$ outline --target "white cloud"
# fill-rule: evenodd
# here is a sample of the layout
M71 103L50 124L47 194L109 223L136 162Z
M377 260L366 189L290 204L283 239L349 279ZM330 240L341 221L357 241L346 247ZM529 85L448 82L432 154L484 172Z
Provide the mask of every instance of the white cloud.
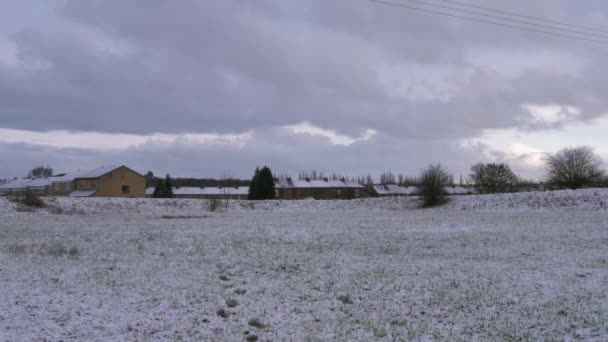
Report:
M119 134L92 132L79 132L59 131L38 132L22 130L0 128L0 142L9 143L23 143L62 148L78 148L104 151L105 150L125 150L147 144L166 144L207 145L215 144L230 145L238 147L242 147L253 137L253 132L246 132L239 134L190 133L182 134L165 134L159 133L147 135L123 134Z
M569 121L577 120L581 114L581 110L573 106L565 106L554 104L539 105L537 104L527 104L522 106L533 118L536 122L542 124L557 124Z
M306 134L314 136L321 136L329 139L333 145L341 145L348 146L353 144L357 142L367 141L373 138L377 133L374 129L368 129L364 132L362 136L358 137L353 137L346 135L340 134L335 131L330 129L326 129L313 125L308 122L304 122L294 125L283 126L287 129L296 134Z

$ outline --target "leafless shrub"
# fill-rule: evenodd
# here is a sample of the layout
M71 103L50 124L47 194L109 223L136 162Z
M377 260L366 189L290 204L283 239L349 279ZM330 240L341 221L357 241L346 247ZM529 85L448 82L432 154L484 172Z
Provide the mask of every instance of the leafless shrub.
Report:
M477 163L471 167L470 177L473 182L480 193L502 193L506 192L517 182L517 178L508 165L504 163L489 163L485 164L481 163Z
M577 189L601 180L605 172L601 168L602 163L599 157L596 156L590 147L582 146L577 147L571 147L565 148L552 155L547 153L545 160L547 167L549 183L562 187L573 189Z
M66 255L68 252L68 248L61 242L57 241L48 245L43 248L42 253L48 255L52 256L59 257Z
M34 194L31 190L27 189L24 193L24 194L19 203L20 203L25 206L35 208L42 208L46 206L46 205L42 199L38 196Z
M227 307L232 308L236 307L237 305L238 307L238 301L235 299L230 299L226 300L226 303Z
M227 311L223 309L220 309L216 311L216 314L221 317L223 318L227 318L229 317L229 313Z
M215 198L209 200L209 211L211 212L215 212L220 207L221 203L221 202L219 199Z
M79 255L80 253L80 252L79 248L73 246L69 249L68 253L70 257L75 257Z
M63 209L59 206L55 205L50 205L48 209L51 214L56 215L60 215L64 213Z
M9 244L7 248L7 252L13 254L24 254L26 251L26 246L22 244L14 243L13 244Z
M449 183L450 177L441 164L427 166L429 167L422 171L420 179L419 192L423 199L423 207L430 207L440 205L446 203L446 193L445 188Z
M351 296L347 294L345 295L341 295L336 298L344 304L351 304L353 303L350 297Z
M263 329L267 326L260 321L261 320L256 319L252 319L248 321L249 326L251 326L259 329Z
M13 202L18 204L16 210L20 212L30 212L37 208L42 208L46 207L46 203L38 196L33 193L30 189L26 189L22 194L18 194L9 196L9 201Z

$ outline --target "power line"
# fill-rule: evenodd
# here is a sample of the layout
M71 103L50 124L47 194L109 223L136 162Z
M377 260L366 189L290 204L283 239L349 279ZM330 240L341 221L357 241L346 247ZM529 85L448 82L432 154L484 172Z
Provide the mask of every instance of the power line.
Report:
M574 25L554 20L540 18L506 11L485 7L463 3L461 2L450 0L440 0L442 1L462 6L479 9L492 12L510 15L513 16L517 16L529 19L541 21L570 27L592 31L600 32L604 33L608 33L608 31L606 30L597 29L583 26Z
M437 11L415 7L409 6L403 4L399 4L391 2L379 0L369 0L369 1L383 4L393 6L419 11L450 17L473 21L488 24L510 28L521 30L534 32L549 35L570 39L598 43L603 44L607 44L608 42L603 40L588 38L581 37L570 35L524 27L518 26L502 23L481 19L464 16Z
M481 16L507 21L540 27L549 29L556 30L573 33L582 35L586 35L601 38L608 39L608 36L564 28L542 24L521 20L498 16L479 12L456 8L456 7L445 6L418 0L401 0L417 3L423 5L435 7L445 9Z

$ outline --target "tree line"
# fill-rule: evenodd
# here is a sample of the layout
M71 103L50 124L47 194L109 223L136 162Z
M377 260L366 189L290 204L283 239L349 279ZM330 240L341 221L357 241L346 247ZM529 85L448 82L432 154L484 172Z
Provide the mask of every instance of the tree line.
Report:
M596 155L590 147L580 146L565 148L553 154L547 154L544 159L547 175L546 183L559 188L576 189L594 186L607 186L606 174L602 167L601 159ZM477 163L471 167L469 178L480 193L501 193L509 191L513 186L521 182L506 163ZM441 164L434 164L429 166L421 172L419 187L424 206L433 206L443 204L446 200L446 188L449 184L449 174Z

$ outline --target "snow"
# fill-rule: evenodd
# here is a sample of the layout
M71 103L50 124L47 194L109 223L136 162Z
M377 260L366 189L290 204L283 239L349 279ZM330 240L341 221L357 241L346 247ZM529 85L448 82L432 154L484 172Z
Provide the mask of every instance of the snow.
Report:
M50 186L51 182L50 178L41 178L39 179L19 179L9 182L0 184L0 190L18 190L30 188L44 188Z
M418 192L418 188L414 186L410 186L406 187L393 184L388 184L384 185L374 185L373 187L375 192L379 195L413 195Z
M93 195L98 191L96 190L77 190L72 192L68 195L71 197L89 197Z
M107 165L105 166L101 166L97 168L91 170L79 172L77 172L72 175L73 179L80 178L97 178L102 176L117 169L122 166L111 165Z
M199 340L242 341L249 335L259 336L258 340L369 341L422 340L478 341L485 340L570 340L603 341L608 339L608 190L584 190L494 195L454 196L444 208L418 209L416 197L360 199L349 201L230 201L228 212L209 212L208 200L168 199L46 198L49 205L62 211L44 209L33 212L20 212L4 197L0 203L0 341L43 340ZM263 327L250 326L250 320L263 322ZM218 315L219 309L227 312L227 319Z

